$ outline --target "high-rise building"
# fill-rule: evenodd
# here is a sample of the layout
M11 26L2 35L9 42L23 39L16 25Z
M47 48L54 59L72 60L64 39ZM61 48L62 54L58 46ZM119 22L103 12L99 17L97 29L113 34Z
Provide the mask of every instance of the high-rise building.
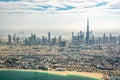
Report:
M83 44L84 43L83 39L84 41L84 32L80 31L80 44Z
M72 44L74 41L74 32L72 32Z
M42 38L42 43L45 43L45 40L43 35Z
M29 41L30 45L34 46L35 44L36 46L36 34L32 34L32 32L30 38L29 36Z
M72 39L74 36L74 32L72 32Z
M34 43L36 40L36 34L34 34L33 37Z
M48 32L48 41L50 44L51 40L51 34L52 33Z
M58 42L62 40L61 36L58 37Z
M17 37L16 40L17 46L19 43L19 37Z
M11 39L11 35L8 35L8 45L11 45L12 43Z
M118 40L118 45L120 45L120 37Z
M16 34L14 33L13 37L13 41L17 40L16 39Z
M78 38L80 38L80 33L78 31Z
M110 40L110 44L111 44L115 43L113 41L113 37L111 33L109 38Z
M101 43L101 38L99 36L98 41L98 45L102 44Z
M107 38L106 40L106 34L104 32L103 37L103 44L107 44L106 43Z
M114 35L113 40L113 44L116 45L116 37Z
M55 37L53 38L52 39L52 45L57 45L57 38Z
M84 36L84 32L80 31L80 37L83 41Z
M92 35L92 44L93 46L95 42L94 39L94 35Z
M101 48L101 38L99 36L98 41L98 46L100 50Z
M59 42L59 47L65 47L66 45L66 41L62 40L60 41Z
M14 32L13 39L13 45L16 45L16 34Z
M89 45L89 18L87 16L87 27L86 38L86 45Z

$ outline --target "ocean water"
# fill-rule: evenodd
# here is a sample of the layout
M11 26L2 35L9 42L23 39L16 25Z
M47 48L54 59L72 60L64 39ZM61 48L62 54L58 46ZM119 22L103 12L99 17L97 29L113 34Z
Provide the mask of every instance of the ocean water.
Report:
M110 75L110 80L120 80L120 76Z
M0 80L100 80L98 79L97 79L86 77L75 75L69 74L65 76L65 75L52 74L45 72L36 72L32 71L34 72L30 71L26 71L12 70L0 70Z

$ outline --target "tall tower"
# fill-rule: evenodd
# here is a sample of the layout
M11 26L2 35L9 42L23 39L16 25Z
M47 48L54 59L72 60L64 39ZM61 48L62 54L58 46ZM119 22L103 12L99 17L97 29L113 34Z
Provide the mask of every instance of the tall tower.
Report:
M106 34L104 32L103 37L103 44L106 44L107 40L106 42Z
M89 18L87 16L87 27L86 38L86 45L89 45Z
M51 40L51 34L52 33L48 32L48 41L50 44Z
M11 45L12 44L11 39L11 35L8 34L8 45Z
M13 39L13 44L16 45L16 34L14 32Z

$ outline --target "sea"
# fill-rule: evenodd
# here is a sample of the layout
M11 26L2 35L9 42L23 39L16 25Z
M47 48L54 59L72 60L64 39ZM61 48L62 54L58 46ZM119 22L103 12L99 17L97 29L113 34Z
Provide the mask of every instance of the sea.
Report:
M120 76L112 75L108 76L110 77L110 80L120 80Z
M31 71L27 71L13 70L0 70L0 80L100 80L98 79L87 77L76 75L69 74L67 75L62 75L54 74L46 72L41 72Z

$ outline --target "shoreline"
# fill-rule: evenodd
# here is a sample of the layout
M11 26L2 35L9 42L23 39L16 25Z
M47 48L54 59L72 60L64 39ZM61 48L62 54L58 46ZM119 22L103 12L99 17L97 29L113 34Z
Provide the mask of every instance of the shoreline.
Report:
M103 76L103 74L101 73L97 73L93 72L95 73L91 72L93 73L88 72L84 72L70 71L50 71L38 70L24 69L10 69L0 68L0 70L14 70L21 71L25 71L38 72L44 72L52 74L64 75L65 76L70 74L71 75L75 75L87 77L94 78L102 80Z

